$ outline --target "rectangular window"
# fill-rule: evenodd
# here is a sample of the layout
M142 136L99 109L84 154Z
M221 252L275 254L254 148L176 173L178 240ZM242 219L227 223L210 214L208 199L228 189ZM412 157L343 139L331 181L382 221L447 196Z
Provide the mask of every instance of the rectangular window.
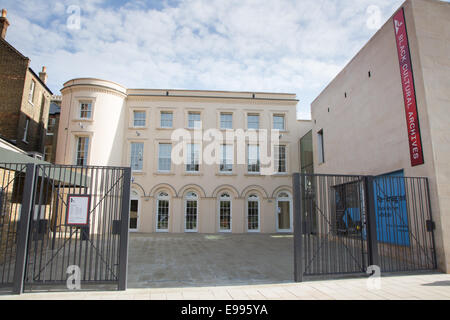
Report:
M233 118L232 114L222 113L220 115L220 128L223 129L232 129L233 127L233 123L232 118Z
M30 86L29 96L28 98L29 102L33 103L35 88L35 82L36 81L32 80Z
M24 129L23 142L28 142L27 138L28 134L29 124L30 120L27 116L25 125Z
M233 145L221 145L220 154L220 172L227 173L231 173L233 170L233 161L234 157L233 152Z
M144 111L134 111L133 114L133 126L136 127L145 127L146 125L146 112Z
M285 173L287 172L286 165L286 146L281 145L279 146L275 146L275 168L276 172L281 173Z
M185 217L185 230L188 231L196 231L197 229L197 225L198 205L198 201L196 200L186 200L186 205L185 203L186 208Z
M159 144L159 152L158 167L158 171L166 172L170 172L171 168L171 159L172 145L170 144L161 144L163 143Z
M323 130L321 130L317 133L318 143L318 156L319 164L323 163L325 162L324 153L324 147L323 134Z
M80 119L91 119L92 113L92 104L89 102L81 102L80 105Z
M160 127L163 128L172 128L173 126L173 113L171 112L161 112L161 120Z
M158 205L157 226L157 230L160 231L167 231L168 229L169 215L169 200L162 199L158 199Z
M79 166L86 166L87 164L88 157L89 143L89 137L78 137L77 149L76 158L76 165Z
M130 212L129 225L129 229L133 230L137 230L138 224L137 226L138 218L138 213L139 201L134 199L133 198L130 202Z
M254 198L256 199L249 199L247 205L248 206L247 211L248 209L247 216L247 227L248 231L258 231L259 229L259 203L258 199Z
M259 146L257 145L248 145L248 172L251 173L259 173L260 171L260 163L259 150Z
M199 172L199 158L200 154L199 153L200 145L198 144L189 144L187 145L186 166L186 171L189 172Z
M231 231L231 201L229 200L221 200L219 206L219 210L220 220L219 225L220 231L224 232L227 231Z
M273 129L283 131L285 130L285 117L282 115L275 115L273 118Z
M143 156L144 144L142 143L131 143L131 159L130 163L131 165L131 169L134 171L142 171L143 169Z
M193 129L201 128L202 123L201 122L201 114L196 112L189 112L188 115L188 128Z
M255 129L255 130L259 129L259 115L248 115L248 129Z

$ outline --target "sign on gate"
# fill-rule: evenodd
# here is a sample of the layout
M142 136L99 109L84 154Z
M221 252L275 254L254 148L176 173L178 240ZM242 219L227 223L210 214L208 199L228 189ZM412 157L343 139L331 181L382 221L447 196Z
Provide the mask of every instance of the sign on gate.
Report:
M90 195L68 195L68 201L66 225L71 226L87 226L89 223L89 219Z

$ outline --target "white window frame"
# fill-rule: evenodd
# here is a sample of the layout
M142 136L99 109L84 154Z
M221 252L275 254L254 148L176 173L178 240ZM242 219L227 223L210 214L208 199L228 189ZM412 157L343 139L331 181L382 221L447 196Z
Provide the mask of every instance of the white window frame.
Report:
M156 232L166 233L169 231L170 217L170 206L171 208L170 201L170 197L168 193L164 191L158 194L156 203L155 228ZM159 207L160 201L167 201L168 203L167 223L167 229L159 229L158 225L159 217Z
M90 120L92 119L93 111L93 105L92 101L79 101L79 108L78 119L83 120ZM88 110L82 110L83 105L87 105L90 106ZM89 113L89 116L87 117L82 117L82 113L84 112Z
M250 194L246 199L246 229L248 233L258 233L260 232L261 224L261 218L260 220L261 214L260 209L261 205L261 201L259 196L255 194ZM255 199L258 204L258 229L249 229L249 217L248 213L249 207L249 202L252 201L252 202L255 201Z
M185 169L186 173L199 173L200 171L200 162L201 154L200 147L201 149L201 144L197 143L188 143L186 146L186 150L185 161L186 159ZM198 148L198 158L197 160L198 170L188 170L188 165L192 165L194 166L196 165L195 156L196 151L195 153L196 145ZM189 162L189 157L190 157L193 156L193 162ZM190 146L193 146L193 153L190 149Z
M28 143L28 138L27 140L28 134L29 125L30 121L30 118L26 117L26 120L24 129L24 133L22 141L26 143Z
M34 102L34 96L35 92L36 82L34 79L31 79L30 90L28 97L28 101L33 105L34 105L33 100Z
M202 113L198 111L188 111L188 115L187 113L188 119L187 128L190 129L200 129L202 126ZM201 120L191 120L194 122L194 126L191 126L191 121L190 116L192 115L198 115L200 119Z
M173 112L169 111L161 111L160 114L160 128L167 129L169 129L173 128ZM171 116L170 123L172 124L169 126L163 125L163 121L169 121L167 120L163 120L163 114L170 114Z
M248 114L247 115L247 129L250 130L259 130L261 126L261 115L259 114L254 113L250 113ZM257 128L250 128L249 123L250 125L250 117L258 117L258 124Z
M261 163L260 150L260 146L258 145L252 144L248 144L247 147L247 173L250 174L254 174L256 175L261 173ZM250 164L250 147L257 147L257 161L258 171L251 171L249 170Z
M281 145L276 145L274 146L275 150L274 149L275 161L275 172L278 174L287 174L288 172L288 161L287 163L288 155L288 149L287 145L283 144L279 144ZM280 157L280 153L279 151L280 147L284 147L284 165L285 171L281 172L279 170Z
M272 122L272 126L274 130L285 131L286 131L286 119L285 115L281 114L274 114L273 117ZM282 118L283 120L283 126L280 130L280 128L276 128L275 123L275 119L278 118Z
M291 233L293 230L293 199L291 193L286 191L282 191L278 193L276 201L275 213L277 232L280 233ZM279 226L279 214L278 210L279 206L279 202L289 202L290 229L280 229ZM287 197L281 197L282 193L287 195Z
M130 142L130 166L132 170L132 172L143 172L144 164L144 151L145 149L144 142ZM142 145L142 166L140 169L134 169L133 166L133 156L134 158L133 151L133 145Z
M232 174L234 169L234 145L232 144L221 144L220 147L220 155L219 172L223 174ZM225 164L229 164L228 161L231 161L231 170L222 170L222 165L224 165L224 161L225 159ZM225 158L223 157L224 153L223 152L225 146L225 151L228 147L231 150L230 155L226 152L225 153Z
M229 130L233 129L233 113L227 112L220 112L219 123L221 131L222 130ZM230 121L222 121L222 116L227 116L231 117L231 122L231 127L226 127L222 126L223 122L228 123L230 122Z
M189 191L184 198L184 232L187 233L197 233L198 231L199 217L199 197L197 192L193 191ZM197 205L196 206L196 228L194 229L188 229L186 228L187 218L187 205L188 201L196 201Z
M158 172L167 173L167 172L171 172L172 168L171 154L172 150L172 144L170 143L159 143L158 146ZM168 158L167 157L163 158L161 158L161 146L164 145L169 145L170 147L170 152ZM169 159L170 164L169 165L169 169L166 169L162 170L160 166L160 160L164 160L165 159Z
M80 139L87 139L87 150L84 150L84 152L86 152L84 159L84 163L81 165L84 166L88 165L89 161L90 146L91 142L91 137L89 136L76 136L76 140L75 159L75 165L79 166L78 161L78 153L80 141Z
M224 192L220 195L218 203L218 228L219 232L224 233L231 233L232 231L232 210L233 212L232 205L232 197L229 192ZM230 206L230 228L228 229L221 229L221 203L224 202L229 202Z
M145 128L147 124L147 112L144 110L133 110L133 127L136 128ZM136 119L136 115L139 114L143 114L144 116L144 118L142 119ZM142 121L143 119L144 124L142 125L136 125L136 121Z

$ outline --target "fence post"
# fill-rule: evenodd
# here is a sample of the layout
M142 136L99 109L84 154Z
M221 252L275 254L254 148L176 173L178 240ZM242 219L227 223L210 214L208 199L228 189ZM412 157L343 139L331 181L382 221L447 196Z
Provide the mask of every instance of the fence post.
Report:
M29 229L31 212L33 209L33 193L36 167L34 163L28 163L26 166L26 172L23 192L21 213L20 216L20 223L17 232L17 246L13 286L13 294L23 294L25 271L26 266Z
M377 241L377 225L375 205L374 179L373 176L365 176L364 179L366 218L367 223L366 226L367 234L368 256L368 260L369 266L372 265L379 266L379 259Z
M130 195L131 181L131 168L129 167L124 169L122 195L121 219L120 236L119 263L118 290L123 291L127 289L128 257L128 250L129 228Z
M303 282L303 252L302 239L303 235L302 220L302 197L300 177L300 173L293 173L293 184L294 218L294 278L295 282Z

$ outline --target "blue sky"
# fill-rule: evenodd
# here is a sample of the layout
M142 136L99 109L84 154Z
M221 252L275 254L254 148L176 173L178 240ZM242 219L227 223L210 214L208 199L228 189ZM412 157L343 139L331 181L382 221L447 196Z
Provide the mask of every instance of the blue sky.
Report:
M137 0L124 1L84 0L52 1L48 0L4 0L1 5L8 10L8 17L11 24L6 39L32 61L31 66L38 73L44 64L49 74L48 85L57 95L64 82L77 77L96 77L114 81L131 88L156 88L288 92L297 94L299 101L298 118L309 118L310 103L386 21L401 4L402 0L184 0L149 1ZM72 29L68 27L73 21L73 11L67 11L72 4L80 8L80 29Z

